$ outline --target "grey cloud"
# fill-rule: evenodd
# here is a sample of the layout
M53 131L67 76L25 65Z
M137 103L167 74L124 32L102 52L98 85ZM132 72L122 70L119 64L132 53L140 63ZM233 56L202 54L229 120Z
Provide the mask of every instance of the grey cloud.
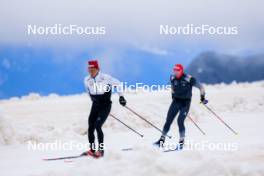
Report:
M145 45L149 48L164 48L160 46L164 44L167 48L172 47L174 43L180 42L191 43L211 43L227 51L230 47L234 50L240 50L246 48L254 48L258 43L264 44L262 32L264 29L264 23L262 19L264 13L262 8L264 4L262 1L255 0L235 1L223 0L211 1L207 0L203 1L191 0L182 1L160 0L156 1L148 0L143 1L137 0L122 1L84 0L77 1L71 0L67 1L63 0L54 1L50 0L41 1L27 0L29 1L11 0L2 0L0 3L0 25L3 27L0 31L0 42L7 43L21 43L30 42L47 45L68 45L79 44L78 46L110 45L118 43L129 44L138 43ZM34 37L26 35L26 24L52 25L57 24L101 25L107 26L107 36L98 38L78 37L79 36L71 37L64 36L58 37ZM191 24L230 25L239 27L239 35L232 37L228 36L224 37L197 36L181 36L166 38L165 39L159 35L159 24L182 25Z

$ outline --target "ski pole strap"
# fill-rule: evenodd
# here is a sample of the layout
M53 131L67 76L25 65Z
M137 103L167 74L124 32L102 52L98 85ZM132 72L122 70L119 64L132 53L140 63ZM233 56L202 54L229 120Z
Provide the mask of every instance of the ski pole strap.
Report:
M109 115L121 123L132 131L137 134L141 137L143 138L144 136L145 135L141 134L135 130L134 129L123 122L115 116L111 114Z
M162 130L160 129L152 123L137 113L133 110L127 106L123 106L130 111L138 117L140 118L153 127L157 130L163 134L161 135L164 135ZM172 138L172 137L166 134L167 137Z
M238 135L238 133L227 124L222 118L218 115L209 107L205 104L203 104L214 116L218 119L231 131L236 135Z

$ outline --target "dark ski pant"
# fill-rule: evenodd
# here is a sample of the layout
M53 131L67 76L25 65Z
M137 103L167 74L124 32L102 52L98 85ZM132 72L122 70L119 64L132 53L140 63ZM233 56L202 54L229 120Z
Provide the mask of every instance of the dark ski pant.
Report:
M95 137L94 133L96 129L97 132L97 134L98 140L99 150L103 150L104 148L104 135L102 129L102 127L108 116L111 110L111 103L98 105L98 104L93 103L92 106L88 121L88 126L89 124L88 131L88 138L90 145L91 149L95 150Z
M179 113L179 115L177 121L179 129L180 138L184 138L185 136L185 129L184 122L189 111L190 106L191 102L191 100L189 99L173 99L173 100L168 111L166 120L165 124L163 128L163 134L165 137L170 129L170 127L177 114Z

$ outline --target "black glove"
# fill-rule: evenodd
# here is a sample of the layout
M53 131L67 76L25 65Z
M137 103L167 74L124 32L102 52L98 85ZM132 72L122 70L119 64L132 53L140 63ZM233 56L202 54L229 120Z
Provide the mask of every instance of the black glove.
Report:
M208 100L205 99L205 95L201 95L200 99L201 103L206 104L208 103Z
M120 96L119 99L119 103L123 106L127 105L126 104L126 101L124 97L122 96Z

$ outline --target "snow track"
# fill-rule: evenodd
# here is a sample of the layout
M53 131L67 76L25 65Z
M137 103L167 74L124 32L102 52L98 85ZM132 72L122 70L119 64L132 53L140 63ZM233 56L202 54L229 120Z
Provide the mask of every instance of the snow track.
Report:
M54 94L47 97L42 97L37 94L32 94L26 97L0 101L0 166L1 174L6 176L15 175L37 176L48 175L52 176L63 175L69 176L74 175L123 175L127 176L142 175L199 175L203 176L220 175L234 176L241 175L264 176L264 143L263 139L264 129L264 82L238 84L206 86L207 96L210 102L209 106L221 115L227 123L239 132L239 136L234 135L200 104L198 91L194 91L193 99L190 114L206 133L204 137L188 119L186 122L187 140L197 142L207 141L214 143L224 142L229 143L235 143L239 146L237 151L213 151L205 150L185 151L164 153L152 147L152 142L156 140L160 133L118 104L118 97L113 94L113 108L111 112L123 121L144 134L144 140L132 133L110 116L104 126L106 147L106 156L102 159L96 160L89 158L81 158L69 163L61 161L45 162L40 159L50 157L74 155L81 153L81 150L62 151L64 150L32 151L27 149L28 142L44 143L53 142L57 140L64 142L86 143L87 118L89 113L91 103L89 97L85 94L60 97ZM156 125L161 128L164 122L171 99L169 92L158 92L154 93L125 94L129 106ZM169 133L174 137L167 142L174 142L178 140L177 124L174 122ZM134 149L127 151L120 150L131 147Z

